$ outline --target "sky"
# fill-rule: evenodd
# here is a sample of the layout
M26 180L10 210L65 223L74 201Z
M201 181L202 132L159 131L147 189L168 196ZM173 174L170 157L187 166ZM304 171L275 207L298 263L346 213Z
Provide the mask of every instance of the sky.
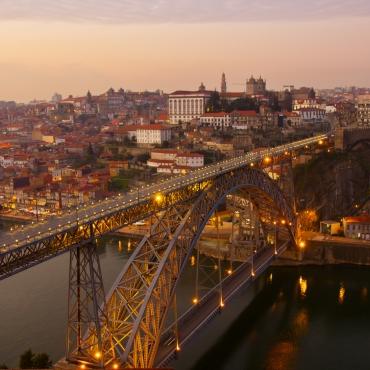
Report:
M281 89L284 85L309 86L320 88L353 85L370 87L370 0L136 0L0 0L0 100L13 100L24 102L34 99L50 99L54 93L81 95L90 90L93 94L102 93L111 87L135 90L160 89L169 92L178 89L196 89L202 81L210 89L219 88L222 72L226 73L228 91L243 91L246 78L252 74L266 78L268 88Z

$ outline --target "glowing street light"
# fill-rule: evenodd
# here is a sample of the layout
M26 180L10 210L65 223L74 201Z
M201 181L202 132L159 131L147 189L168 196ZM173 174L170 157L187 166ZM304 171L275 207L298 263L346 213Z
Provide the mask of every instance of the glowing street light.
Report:
M196 297L194 297L192 301L194 305L195 303L195 305L198 304L198 298Z
M300 245L298 246L302 249L304 249L306 245L305 241L301 240L298 245Z
M94 355L94 356L96 359L100 359L102 355L100 351L97 351Z
M272 159L271 157L267 156L263 159L263 160L265 164L267 164L271 163Z
M156 193L158 194L155 194L154 198L155 202L159 204L162 203L163 199L164 199L163 195L160 193Z

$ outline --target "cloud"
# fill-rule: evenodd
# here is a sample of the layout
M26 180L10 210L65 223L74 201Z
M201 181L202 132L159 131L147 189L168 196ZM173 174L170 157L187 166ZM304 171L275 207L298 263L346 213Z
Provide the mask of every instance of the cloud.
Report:
M325 19L341 17L370 17L370 0L364 0L231 0L59 0L0 0L0 20L13 20L17 19L82 22L81 21L122 24L129 23L194 23L217 22L241 22L270 20L308 20Z

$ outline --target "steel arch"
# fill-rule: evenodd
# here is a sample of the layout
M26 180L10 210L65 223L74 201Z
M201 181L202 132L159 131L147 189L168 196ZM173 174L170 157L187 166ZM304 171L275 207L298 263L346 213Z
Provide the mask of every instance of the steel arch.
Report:
M179 279L193 248L196 244L207 222L226 195L240 189L247 191L251 194L252 201L260 211L262 221L267 225L273 217L279 217L288 233L290 239L294 244L295 216L278 185L261 171L245 167L217 177L209 185L193 202L173 205L160 215L150 234L144 238L131 257L111 291L104 312L110 323L102 327L102 345L105 366L119 362L123 367L151 368L154 362L165 318ZM91 355L88 362L98 365L94 358L94 348L91 344Z

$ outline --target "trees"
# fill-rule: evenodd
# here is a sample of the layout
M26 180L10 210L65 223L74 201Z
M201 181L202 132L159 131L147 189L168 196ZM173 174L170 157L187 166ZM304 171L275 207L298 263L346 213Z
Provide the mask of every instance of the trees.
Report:
M22 369L44 369L51 368L52 364L52 362L49 356L45 353L33 353L31 349L30 349L26 351L20 356L19 367Z
M222 109L222 107L220 99L220 95L217 91L213 91L211 94L206 106L206 112L220 112Z
M23 369L32 368L33 366L33 359L34 355L30 348L29 350L26 351L20 356L19 367Z
M255 99L247 97L245 98L240 98L233 101L229 104L228 111L231 112L235 110L251 110L258 111L259 107L258 103Z

